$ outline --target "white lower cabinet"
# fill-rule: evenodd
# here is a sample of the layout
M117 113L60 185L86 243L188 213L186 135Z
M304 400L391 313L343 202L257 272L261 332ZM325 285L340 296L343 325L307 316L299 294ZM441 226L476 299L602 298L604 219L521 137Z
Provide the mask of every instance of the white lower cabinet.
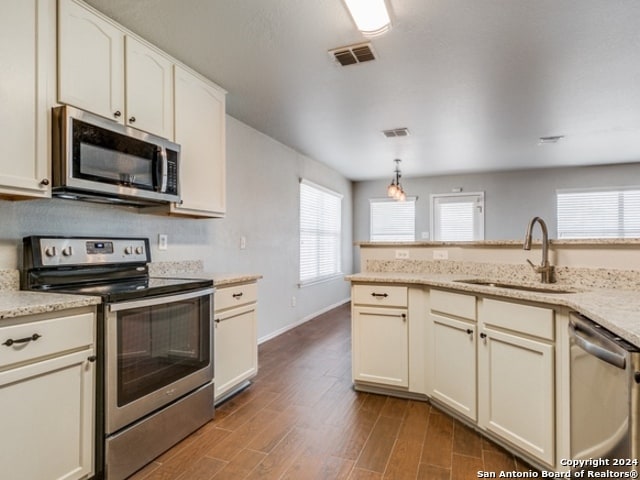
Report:
M92 312L75 315L54 317L31 322L28 318L16 324L0 328L0 409L3 413L0 437L0 463L3 467L3 477L15 480L87 479L93 472L94 434L94 397L95 373L94 332L95 316Z
M400 387L408 387L409 383L408 364L408 340L407 313L406 309L358 307L353 307L353 380L358 381Z
M430 396L473 421L477 420L476 395L477 384L476 377L476 301L474 296L434 290L430 291L429 299L428 328L430 341L428 345L429 351L427 366L430 376Z
M257 295L256 282L248 284L220 288L216 290L214 303L215 313L214 317L215 327L214 337L215 371L215 401L219 402L239 389L257 374L258 367L257 344Z
M556 461L568 455L567 442L563 431L566 427L566 373L567 356L566 319L553 308L523 301L503 299L435 288L422 291L399 285L371 284L354 284L352 288L352 362L354 384L362 389L406 396L426 394L437 404L517 451L535 465L560 471L566 469ZM423 376L424 390L416 389L416 379ZM423 350L420 365L416 361L416 349ZM424 334L422 343L411 337Z
M472 420L476 420L477 416L476 403L476 328L473 324L443 317L433 316L433 341L430 367L433 369L431 396L435 398Z
M359 382L396 387L409 387L409 337L407 300L408 292L406 287L400 286L372 285L355 285L352 290L352 297L355 304L352 309L352 373L354 382Z
M478 384L479 426L506 440L545 464L553 466L555 458L555 408L554 313L552 309L488 299L484 299L479 312L480 330L480 342L478 352Z

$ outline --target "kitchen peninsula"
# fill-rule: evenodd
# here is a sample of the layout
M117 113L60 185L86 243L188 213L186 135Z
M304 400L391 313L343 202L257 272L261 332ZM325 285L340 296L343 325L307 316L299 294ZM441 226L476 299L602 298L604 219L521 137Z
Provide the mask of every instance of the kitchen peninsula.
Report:
M456 242L360 243L362 272L346 277L352 284L353 381L356 389L405 397L427 399L540 468L562 471L561 458L570 458L570 381L569 325L573 314L582 314L634 345L640 346L640 271L618 268L625 264L630 266L638 255L638 239L618 241L551 241L550 248L556 283L543 284L525 259L539 259L538 251L524 253L520 241Z

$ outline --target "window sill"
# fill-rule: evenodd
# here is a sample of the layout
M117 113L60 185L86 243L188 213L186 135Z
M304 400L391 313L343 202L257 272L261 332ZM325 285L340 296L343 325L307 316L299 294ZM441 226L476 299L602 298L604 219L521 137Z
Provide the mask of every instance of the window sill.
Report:
M298 287L301 288L318 284L325 283L339 279L344 279L344 273L338 273L333 275L317 278L312 279L301 282L298 283Z

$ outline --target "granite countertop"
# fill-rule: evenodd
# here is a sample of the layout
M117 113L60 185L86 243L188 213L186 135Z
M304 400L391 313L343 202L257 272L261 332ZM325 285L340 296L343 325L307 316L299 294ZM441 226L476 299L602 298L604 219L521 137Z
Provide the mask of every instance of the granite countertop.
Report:
M640 295L638 291L611 289L589 289L570 285L556 284L543 285L538 283L534 286L542 286L554 289L571 289L576 293L547 293L462 283L455 281L479 278L467 275L430 274L412 273L361 273L348 276L344 279L354 282L414 284L446 288L476 294L489 295L567 307L584 315L633 344L640 347Z
M251 282L264 278L259 274L218 273L208 272L204 270L204 265L202 261L197 260L193 261L159 262L149 264L149 272L151 277L171 277L175 278L206 279L212 279L215 287L220 287L233 284Z
M72 308L96 305L102 302L100 297L77 295L35 292L15 290L7 290L5 291L0 291L0 319L4 319L22 316L59 311Z
M0 269L0 320L27 315L31 315L100 304L102 298L91 296L27 291L19 290L19 271L14 269ZM204 278L213 280L215 286L219 287L230 285L255 281L262 278L262 275L254 274L210 273L202 270L202 261L188 261L186 262L168 262L152 265L151 275L157 277L166 277L199 279Z
M161 277L183 278L192 279L212 279L215 287L221 287L234 284L253 282L263 278L262 275L256 274L245 274L223 273L214 273L201 271L199 272L184 272L171 274L167 273L160 275L155 275Z

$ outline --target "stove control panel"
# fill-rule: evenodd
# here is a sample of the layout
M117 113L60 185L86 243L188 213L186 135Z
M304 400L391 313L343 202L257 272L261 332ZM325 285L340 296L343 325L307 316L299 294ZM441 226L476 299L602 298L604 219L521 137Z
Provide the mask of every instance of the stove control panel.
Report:
M151 261L149 249L149 241L145 238L102 238L36 237L36 244L31 247L39 253L36 258L36 263L43 267L65 265L93 265L119 263L147 263Z

